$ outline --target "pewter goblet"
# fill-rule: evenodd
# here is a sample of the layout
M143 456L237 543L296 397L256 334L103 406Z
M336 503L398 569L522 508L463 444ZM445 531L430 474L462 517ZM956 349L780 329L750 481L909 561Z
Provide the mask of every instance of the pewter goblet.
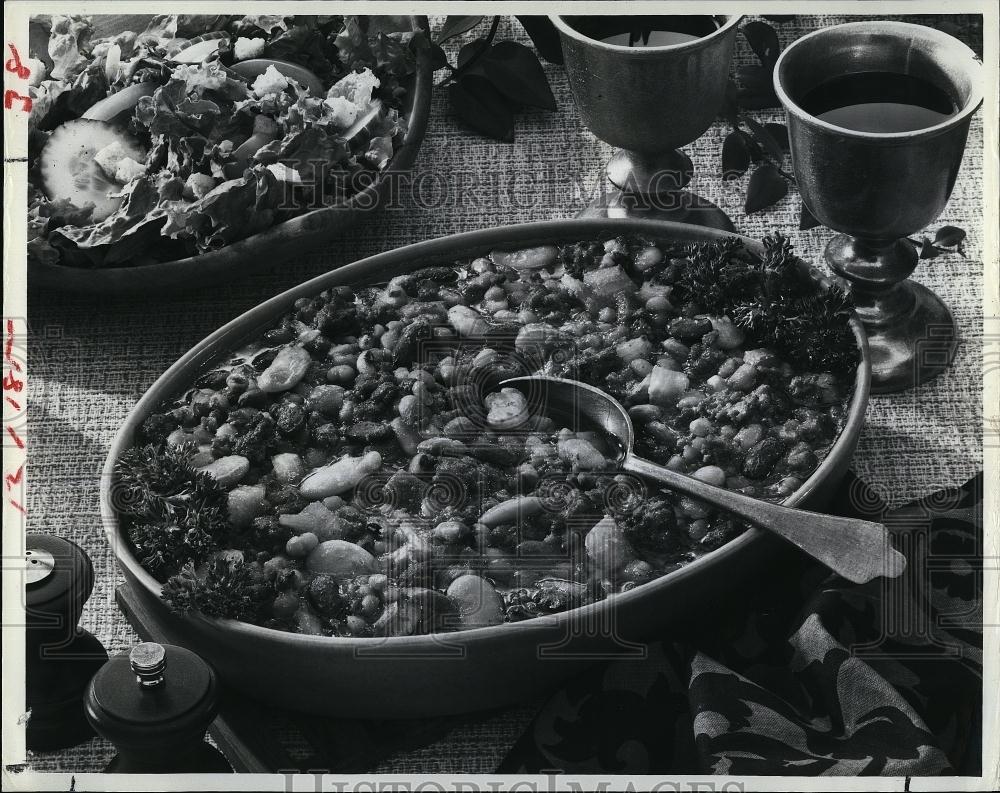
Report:
M774 86L787 114L793 167L802 199L816 220L840 233L830 241L824 254L831 269L850 283L860 317L867 331L872 355L872 392L896 392L927 381L948 368L957 347L957 329L949 310L933 292L908 278L918 264L917 252L907 237L936 220L948 201L961 164L971 117L982 102L982 65L972 50L951 36L931 28L902 22L866 21L833 26L802 37L784 50L775 67ZM864 73L904 75L929 83L949 96L955 112L933 126L909 131L873 132L837 126L806 111L801 103L816 87L834 78Z
M685 28L706 17L599 17L551 16L551 20L559 32L570 86L584 124L599 138L619 149L607 166L607 177L615 189L606 199L599 199L581 214L585 216L623 216L638 215L709 226L730 231L736 230L725 213L710 201L682 189L690 182L693 168L690 158L677 148L693 142L709 128L723 106L739 16L715 16L717 27L700 36L694 27L691 36L684 37ZM598 40L622 23L635 29L663 27L665 20L688 41L668 45L635 47Z

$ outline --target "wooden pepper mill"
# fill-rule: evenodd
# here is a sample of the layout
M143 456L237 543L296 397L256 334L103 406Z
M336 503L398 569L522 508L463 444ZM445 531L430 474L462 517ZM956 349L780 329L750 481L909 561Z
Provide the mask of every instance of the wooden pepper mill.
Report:
M96 638L78 625L83 606L92 591L94 579L93 566L85 552L76 544L55 536L29 533L26 537L25 566L26 665L26 704L31 711L26 730L26 746L33 751L47 751L73 746L95 736L84 714L83 698L90 680L108 660L107 652Z
M147 642L134 646L129 655L111 658L92 680L86 695L86 716L95 730L115 745L119 752L104 770L109 773L231 773L232 769L222 754L205 741L205 732L218 710L218 692L215 674L209 665L192 652L180 647Z

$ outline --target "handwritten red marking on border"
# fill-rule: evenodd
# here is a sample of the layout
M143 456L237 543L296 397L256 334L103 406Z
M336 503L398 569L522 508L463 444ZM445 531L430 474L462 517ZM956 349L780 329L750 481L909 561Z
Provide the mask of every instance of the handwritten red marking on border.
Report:
M30 77L30 69L22 64L19 54L13 43L8 42L7 45L11 52L13 57L7 60L5 65L6 70L15 74L20 78L26 80Z
M33 105L32 100L30 97L19 94L15 90L7 89L4 95L4 105L5 109L12 109L14 101L20 101L22 104L21 110L24 112L31 112Z
M4 358L10 369L4 374L2 382L3 390L18 393L24 388L24 380L15 376L15 372L19 373L23 370L21 365L14 357L13 351L16 338L15 324L13 319L7 319L6 326L6 336L4 348ZM22 462L15 473L5 475L6 490L10 491L14 485L21 484L24 466ZM8 424L6 430L18 448L24 451L25 443L14 428ZM9 503L21 513L27 515L25 508L16 499L10 498ZM15 409L20 410L19 402L5 395L6 401L12 405ZM16 50L11 44L11 48L15 58L19 58ZM12 62L8 61L5 67L11 71Z
M18 468L15 474L7 474L5 478L6 487L9 491L13 486L21 483L24 465L23 463Z
M13 320L8 319L6 330L7 332L5 344L5 351L4 355L5 359L17 372L21 372L21 366L13 356L13 347L15 339L15 329Z
M13 372L9 372L2 377L2 387L4 391L8 391L12 390L16 393L20 393L22 391L24 384L23 380L16 378Z
M19 436L16 431L9 424L6 428L8 433L13 439L15 443L20 450L25 448L23 440Z

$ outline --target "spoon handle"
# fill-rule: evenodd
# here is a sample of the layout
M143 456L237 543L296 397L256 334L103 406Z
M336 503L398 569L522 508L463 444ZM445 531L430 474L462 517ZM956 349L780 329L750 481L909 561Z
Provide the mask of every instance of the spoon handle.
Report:
M627 455L623 465L624 470L655 480L674 490L710 503L784 538L846 579L855 583L865 583L879 576L895 578L905 570L906 558L892 547L884 524L807 511L760 500L741 493L714 486L660 466L638 457Z

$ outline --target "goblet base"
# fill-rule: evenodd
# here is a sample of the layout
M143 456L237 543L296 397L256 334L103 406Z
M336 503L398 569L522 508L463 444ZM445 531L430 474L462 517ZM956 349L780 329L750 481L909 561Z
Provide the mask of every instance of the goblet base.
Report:
M947 306L928 288L907 278L917 265L917 254L912 244L906 240L877 243L839 234L828 243L825 255L832 270L850 283L859 316L868 336L872 365L872 393L893 393L911 388L932 379L947 369L954 357L958 343L957 327Z
M625 192L615 188L597 199L579 213L576 217L587 218L611 218L628 217L676 222L702 226L737 234L736 228L726 213L711 201L691 192L682 190L670 194L669 205L660 195L656 201L650 201L649 197Z
M950 311L940 298L923 285L906 279L894 288L912 295L913 304L911 310L902 317L895 318L892 325L872 325L864 322L871 350L872 370L872 393L893 393L912 388L939 375L950 366L958 346L958 331Z

